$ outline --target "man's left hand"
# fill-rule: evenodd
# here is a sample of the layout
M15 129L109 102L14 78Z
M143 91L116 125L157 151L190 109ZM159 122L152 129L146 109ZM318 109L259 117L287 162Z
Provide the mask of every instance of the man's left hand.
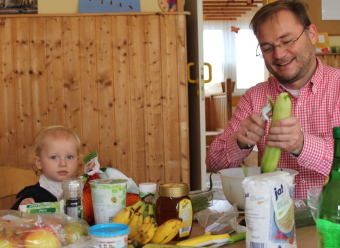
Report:
M303 148L304 138L300 125L299 120L295 117L292 116L287 118L280 120L275 123L275 127L271 127L269 130L266 143L269 146L282 148L288 152L298 156L301 152Z

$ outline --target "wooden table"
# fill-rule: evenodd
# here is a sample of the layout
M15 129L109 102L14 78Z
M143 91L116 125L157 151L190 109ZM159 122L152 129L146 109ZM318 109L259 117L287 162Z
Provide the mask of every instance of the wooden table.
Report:
M317 240L317 233L315 224L310 226L307 226L298 228L296 229L297 247L300 248L316 248L318 247ZM226 210L230 205L227 201L219 200L215 202L214 202L213 206L209 208L215 210L222 212ZM195 220L193 227L193 229L189 238L191 238L199 236L204 234L204 228L196 221ZM246 246L245 240L241 240L233 244L223 246L225 247L236 248L245 248ZM174 245L177 243L173 241L172 240L171 244ZM243 218L242 216L239 218Z
M296 229L297 243L297 247L300 248L317 248L318 246L317 241L317 237L316 226L314 225L312 226L301 227ZM198 222L194 222L193 229L190 238L199 236L204 234L204 227L200 226ZM245 240L243 240L237 242L233 244L227 245L224 247L237 248L244 248L246 247Z

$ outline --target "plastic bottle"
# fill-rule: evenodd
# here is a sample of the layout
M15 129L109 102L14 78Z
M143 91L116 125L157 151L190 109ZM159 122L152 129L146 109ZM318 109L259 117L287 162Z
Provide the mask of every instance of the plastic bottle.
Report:
M325 184L319 199L318 204L316 218L316 223L318 234L318 248L340 248L340 181L340 127L333 127L334 148L334 152L333 161L328 183Z
M65 214L66 214L73 217L83 218L82 194L83 190L83 185L84 187L82 180L79 178L69 178L62 181L62 186L65 204Z

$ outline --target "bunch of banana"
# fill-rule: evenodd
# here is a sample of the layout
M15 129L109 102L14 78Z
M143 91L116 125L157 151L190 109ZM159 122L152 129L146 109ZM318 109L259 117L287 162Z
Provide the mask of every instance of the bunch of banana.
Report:
M151 203L146 204L148 205L148 215L144 217L143 223L152 223L156 222L155 220L154 213L153 204Z
M151 240L150 239L150 243L159 244L164 244L170 242L177 234L182 225L182 221L179 217L179 219L171 219L165 222L156 229L154 234Z
M141 200L139 201L133 205L128 207L123 208L111 221L111 223L119 223L123 224L128 225L128 224L131 220L135 214L135 212L143 203Z
M136 211L132 218L128 224L129 228L130 228L130 232L128 236L129 238L134 239L137 235L137 228L143 224L144 217L143 212L144 214L145 209L147 206L147 204L143 202L141 206L137 212Z
M157 223L155 222L153 223L144 223L140 226L137 229L137 236L136 234L135 239L138 243L138 246L144 245L150 241L154 236L155 232L157 229Z
M128 239L128 248L136 248L138 246L138 242L129 238Z

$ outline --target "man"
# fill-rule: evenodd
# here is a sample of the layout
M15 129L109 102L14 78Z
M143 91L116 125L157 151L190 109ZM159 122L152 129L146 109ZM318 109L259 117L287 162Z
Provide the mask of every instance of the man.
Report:
M218 135L209 148L206 161L209 170L218 170L230 167L238 167L245 157L249 155L254 144L257 146L261 156L265 145L282 148L281 158L278 167L296 169L299 173L295 178L295 198L306 199L308 188L323 184L330 171L333 157L333 147L332 128L340 125L340 70L323 65L315 55L314 46L317 40L317 28L310 21L304 4L298 0L279 0L261 8L252 19L251 25L259 43L257 53L261 52L267 68L272 75L266 82L260 83L246 91L235 110L233 116L222 134ZM268 104L267 93L275 101L280 92L289 92L292 99L292 116L277 122L275 127L270 127L270 121L264 121L260 115L261 108Z

